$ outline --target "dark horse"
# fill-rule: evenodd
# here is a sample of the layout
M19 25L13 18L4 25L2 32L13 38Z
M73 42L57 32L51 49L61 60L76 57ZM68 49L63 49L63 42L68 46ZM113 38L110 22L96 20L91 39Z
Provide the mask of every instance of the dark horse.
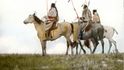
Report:
M85 54L86 52L83 48L82 44L81 44L80 40L86 40L91 39L91 40L93 43L94 48L92 52L93 53L94 53L99 43L98 41L101 41L102 47L102 53L104 53L104 40L103 42L104 35L103 37L104 33L104 29L102 25L97 23L91 24L88 25L85 29L86 29L84 33L82 30L82 38L83 39L79 38L80 28L81 25L79 25L84 23L76 22L74 23L73 24L74 31L73 34L73 38L74 38L73 42L74 40L73 45L76 46L76 54L78 54L78 44L80 44L81 48ZM84 43L88 45L88 40L87 42Z

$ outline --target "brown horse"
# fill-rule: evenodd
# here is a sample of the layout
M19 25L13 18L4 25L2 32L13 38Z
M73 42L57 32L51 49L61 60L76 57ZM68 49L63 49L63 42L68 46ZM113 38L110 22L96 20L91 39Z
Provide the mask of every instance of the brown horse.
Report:
M50 40L51 41L55 40L60 37L63 36L65 37L67 42L67 46L66 55L68 55L68 52L69 46L73 45L70 43L72 43L70 39L70 35L72 34L72 29L71 24L70 24L67 22L63 22L59 24L58 25L56 29L52 30L51 29L51 34L52 38L50 38L46 37L45 26L44 22L38 18L35 14L35 12L33 15L29 15L27 19L24 20L25 25L26 24L31 23L33 23L37 32L37 35L40 40L42 47L42 55L46 55L46 42ZM71 50L71 53L73 53L73 50Z

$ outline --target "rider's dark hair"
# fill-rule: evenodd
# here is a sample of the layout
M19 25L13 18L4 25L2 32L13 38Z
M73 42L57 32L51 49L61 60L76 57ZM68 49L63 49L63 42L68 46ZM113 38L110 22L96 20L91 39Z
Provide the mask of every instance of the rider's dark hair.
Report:
M96 14L94 13L98 11L96 10L95 8L93 11L93 14Z
M55 5L55 3L53 3L52 2L51 7L54 7L55 8L57 12L57 17L58 15L58 11Z
M88 7L87 5L84 5L83 9L84 7L84 9Z
M51 7L55 7L55 3L53 3L52 2Z

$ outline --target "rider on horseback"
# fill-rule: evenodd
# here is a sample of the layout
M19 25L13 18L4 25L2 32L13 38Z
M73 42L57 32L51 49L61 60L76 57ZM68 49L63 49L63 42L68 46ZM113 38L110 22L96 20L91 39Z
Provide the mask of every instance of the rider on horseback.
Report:
M92 15L90 10L89 10L87 5L84 5L82 14L82 18L84 26L83 28L81 25L80 32L80 39L84 39L83 38L82 34L83 35L82 29L83 30L85 31L87 27L92 21ZM89 31L89 28L88 29Z
M93 12L93 17L92 22L95 23L101 23L100 20L99 14L98 14L96 9L94 9Z
M56 24L58 20L58 11L55 5L55 3L52 3L51 6L51 8L48 13L46 25L47 37L50 37L51 36L50 33L52 29L56 29L56 27L57 29Z
M87 5L84 5L82 14L83 22L85 23L89 23L92 19L92 15L90 10L89 10Z

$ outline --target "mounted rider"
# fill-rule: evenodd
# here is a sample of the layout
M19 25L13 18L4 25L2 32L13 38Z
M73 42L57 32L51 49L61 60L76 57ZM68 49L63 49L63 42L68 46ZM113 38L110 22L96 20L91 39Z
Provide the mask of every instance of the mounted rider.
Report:
M52 36L50 34L51 30L56 29L58 27L56 25L58 21L58 11L55 5L55 3L53 3L52 2L51 7L47 15L47 17L46 28L45 29L47 33L47 37L48 37Z
M95 23L101 23L99 15L96 9L93 10L93 15L92 22Z
M92 16L91 12L86 4L85 6L84 4L82 15L83 21L84 23L88 23L88 25L91 20L92 22Z
M88 24L89 26L92 21L92 15L90 10L89 10L87 5L84 5L82 15L82 19L84 26L85 27L81 27L80 30L80 39L83 39L82 35L83 35L82 29L84 31L86 31L88 27L88 31L89 29Z

